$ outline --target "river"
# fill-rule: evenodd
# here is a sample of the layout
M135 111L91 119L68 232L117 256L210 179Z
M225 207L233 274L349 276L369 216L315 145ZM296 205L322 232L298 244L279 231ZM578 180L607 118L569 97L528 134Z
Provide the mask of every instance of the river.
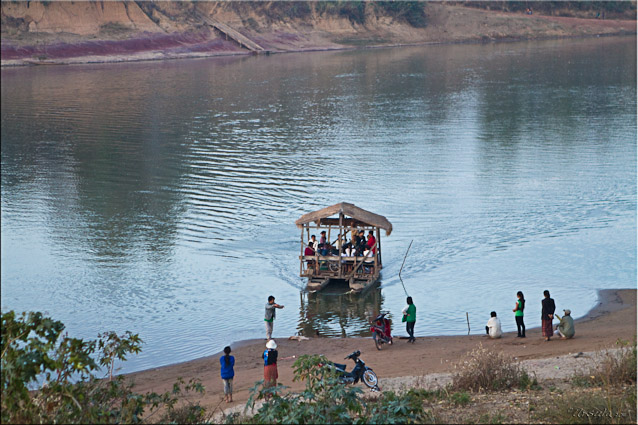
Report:
M416 336L468 333L467 312L472 333L481 333L492 309L499 313L505 331L516 330L512 310L519 289L526 293L526 326L539 326L542 291L549 288L560 312L567 307L579 318L596 304L598 288L636 288L636 38L628 37L471 45L448 45L134 63L2 69L1 150L1 248L2 310L40 310L65 323L71 335L90 339L107 330L138 332L145 341L143 352L126 363L122 371L128 372L211 355L232 342L264 337L264 304L271 293L284 306L275 319L275 339L300 332L332 336L368 336L368 318L380 310L392 312L395 334L405 334L399 319L406 297L398 273L409 243L414 240L401 276L417 307ZM364 296L304 293L305 281L298 276L299 232L293 222L304 213L344 201L385 216L395 227L390 237L382 233L384 267L380 286Z

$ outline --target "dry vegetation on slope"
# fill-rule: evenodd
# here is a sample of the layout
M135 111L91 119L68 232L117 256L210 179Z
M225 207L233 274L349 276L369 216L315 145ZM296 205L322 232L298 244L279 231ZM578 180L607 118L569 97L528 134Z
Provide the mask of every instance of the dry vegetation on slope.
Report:
M505 39L524 39L621 34L636 34L635 2L623 2L623 12L608 13L620 19L583 19L595 13L595 9L574 11L581 18L563 17L571 10L566 8L542 10L545 14L527 15L520 9L525 2L360 2L190 2L148 1L32 2L2 2L2 65L15 65L43 60L61 63L118 61L222 55L251 53L203 22L202 14L230 26L272 52L339 49L366 46L458 42L481 42Z

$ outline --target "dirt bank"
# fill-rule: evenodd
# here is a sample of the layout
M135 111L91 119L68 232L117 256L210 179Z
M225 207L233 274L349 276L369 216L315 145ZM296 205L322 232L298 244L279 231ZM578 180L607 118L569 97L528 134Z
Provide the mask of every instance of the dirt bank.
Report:
M323 354L331 360L340 362L344 356L355 350L361 350L364 361L375 370L383 386L385 382L391 387L399 385L390 379L402 377L405 382L427 376L431 379L453 371L454 365L469 352L481 344L485 347L502 352L523 361L553 358L579 352L587 352L614 347L618 339L633 341L636 337L636 290L605 290L600 292L599 304L585 317L576 322L576 335L574 339L545 342L539 328L527 330L527 338L520 339L513 333L505 334L502 339L491 340L482 336L447 336L418 338L416 344L408 344L403 340L397 339L395 344L380 351L376 350L371 338L351 338L339 339L313 338L307 341L293 341L277 337L279 348L279 382L299 390L304 385L293 381L292 365L295 357L305 354ZM135 382L137 391L167 391L178 377L200 379L206 388L206 393L202 398L202 404L211 408L217 406L222 395L219 355L140 372L128 375ZM248 399L249 391L256 381L263 379L263 365L260 358L265 342L260 340L233 346L236 363L235 390L234 399L237 405L244 405ZM530 363L530 367L542 368L547 363L550 369L556 367L556 362L537 362ZM529 328L539 324L538 318L528 317L526 321ZM397 328L396 334L405 333Z
M430 1L425 5L423 26L417 26L366 3L364 12L365 21L361 22L351 15L323 13L313 2L302 12L291 9L271 11L266 5L274 2L249 3L217 2L1 2L2 29L1 66L33 64L59 64L126 61L251 54L249 50L205 22L206 17L225 24L272 53L434 43L482 42L491 41L636 34L636 20L589 19L533 15L486 10Z

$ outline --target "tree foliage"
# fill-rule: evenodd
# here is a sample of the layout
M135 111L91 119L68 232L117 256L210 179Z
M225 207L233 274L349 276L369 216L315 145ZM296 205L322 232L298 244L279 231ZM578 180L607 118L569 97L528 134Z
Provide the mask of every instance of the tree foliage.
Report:
M137 334L127 332L122 335L111 332L100 334L98 341L86 341L68 336L64 331L65 327L62 322L46 317L39 312L22 313L18 317L13 310L2 314L1 341L1 379L2 383L1 414L1 423L142 423L161 410L167 420L179 413L180 422L201 423L205 411L197 404L178 405L178 399L188 392L204 392L203 388L199 382L193 380L186 384L181 380L175 383L173 390L162 394L152 393L140 394L133 392L133 385L120 376L113 379L115 360L125 361L129 353L140 353L142 341ZM95 374L100 371L100 365L107 368L109 379L98 379Z
M305 355L299 357L294 364L294 381L305 381L305 389L301 393L285 392L286 387L281 386L265 388L260 381L252 390L246 409L254 410L258 400L265 401L252 417L227 416L227 423L249 423L264 424L268 423L329 424L337 423L342 424L422 423L426 415L421 398L413 390L399 396L391 392L386 392L373 399L364 398L360 387L346 385L342 383L334 368L326 366L329 362L324 356Z

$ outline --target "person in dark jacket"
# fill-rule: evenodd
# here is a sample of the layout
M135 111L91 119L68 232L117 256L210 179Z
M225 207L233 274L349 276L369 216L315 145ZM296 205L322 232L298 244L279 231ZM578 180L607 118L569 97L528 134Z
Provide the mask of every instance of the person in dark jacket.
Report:
M548 342L553 334L553 328L552 324L555 310L555 304L554 299L550 298L550 294L548 290L544 290L544 298L542 301L542 334Z
M224 388L225 400L228 404L232 402L232 395L233 385L234 371L235 357L230 355L231 351L230 346L226 346L223 351L224 351L225 355L220 358L221 370L221 377L224 384Z

